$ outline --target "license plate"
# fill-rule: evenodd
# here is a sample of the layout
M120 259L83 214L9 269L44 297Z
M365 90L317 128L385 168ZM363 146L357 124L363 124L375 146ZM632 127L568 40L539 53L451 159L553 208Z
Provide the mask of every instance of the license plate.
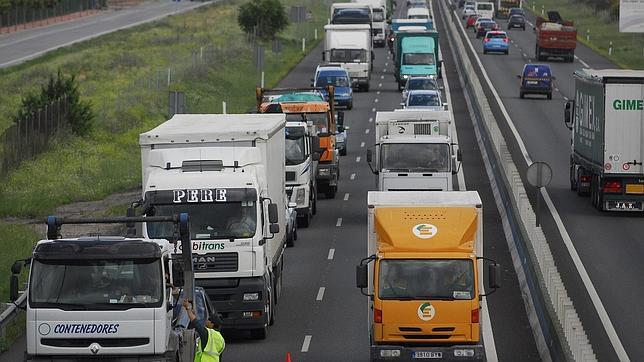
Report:
M442 357L442 352L419 351L414 351L412 355L412 358L417 359L441 359Z
M534 85L538 84L538 81L528 81L525 83L529 84Z
M608 201L608 205L607 205L609 210L626 211L641 211L642 209L642 202L640 201L635 202L627 201Z
M629 194L644 194L644 184L626 184L626 193Z

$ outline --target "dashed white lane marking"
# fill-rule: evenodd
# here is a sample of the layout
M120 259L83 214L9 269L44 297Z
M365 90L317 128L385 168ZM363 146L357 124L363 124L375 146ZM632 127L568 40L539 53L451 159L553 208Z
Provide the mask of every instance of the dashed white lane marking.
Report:
M527 57L527 54L526 53L522 53L523 56L526 57Z
M356 162L359 163L361 159L361 157L359 156L357 157L356 158Z
M381 95L379 94L382 92L378 91L376 93L377 95Z
M356 174L354 173L352 173L350 177L350 180L355 180L355 178Z
M363 148L365 146L365 142L361 142L360 147Z
M389 66L388 65L388 62L385 62L385 67Z
M372 112L376 112L376 108L374 108L376 107L372 108Z
M373 118L371 116L368 121L369 123L373 122Z
M305 335L301 351L302 352L304 353L309 351L309 347L311 342L312 336L313 335Z
M569 100L570 99L565 96L563 96L563 98L566 102L567 101Z
M368 127L366 130L365 128L365 134L369 134L370 130Z
M382 83L380 83L379 82L378 87L382 87Z
M377 99L379 98L375 98L374 101L374 103L378 103L379 100Z
M330 249L329 250L329 251L327 259L329 260L333 260L335 252L335 250L336 249L332 248Z
M348 201L349 197L349 193L345 193L344 197L344 201Z
M384 79L384 75L381 75L381 79Z
M556 92L559 92L559 90L556 86L554 89Z
M588 68L590 68L590 67L587 63L577 56L575 55L574 57L583 65Z
M388 71L387 70L386 67L384 70L383 68L383 73Z
M340 227L342 224L343 219L341 217L339 218L338 218L336 223L336 227Z
M317 301L322 301L324 295L325 289L325 287L320 287L316 298Z

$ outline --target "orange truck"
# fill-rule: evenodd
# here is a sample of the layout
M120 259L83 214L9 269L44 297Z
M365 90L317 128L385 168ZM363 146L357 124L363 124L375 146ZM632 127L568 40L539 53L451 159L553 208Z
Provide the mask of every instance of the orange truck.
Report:
M577 31L574 27L572 21L563 20L557 11L548 11L548 20L537 16L535 29L536 36L535 58L539 61L544 61L551 57L562 57L567 62L574 62L574 52L576 48L577 38Z
M356 284L363 294L369 297L369 319L370 355L372 361L384 360L407 361L421 359L456 360L482 360L485 354L481 336L480 300L483 295L483 260L489 260L489 288L495 292L500 278L500 266L492 260L481 257L483 236L482 203L476 191L384 192L370 191L368 195L368 257L364 258L356 268Z
M336 136L339 127L343 128L344 115L342 111L337 112L339 124L336 124L336 113L334 107L333 86L327 86L326 90L330 100L325 101L321 92L324 88L282 88L266 89L256 88L257 111L261 113L278 112L287 114L287 121L304 121L314 125L319 139L320 154L315 175L315 179L317 186L317 192L324 193L327 198L334 198L337 192L339 175L339 153L336 147Z

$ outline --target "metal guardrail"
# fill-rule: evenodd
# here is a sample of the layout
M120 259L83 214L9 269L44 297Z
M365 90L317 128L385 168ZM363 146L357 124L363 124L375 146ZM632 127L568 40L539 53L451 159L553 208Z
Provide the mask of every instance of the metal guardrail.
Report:
M548 339L556 338L564 350L559 352L564 355L559 357L581 361L596 361L596 357L579 317L560 276L546 237L541 227L535 227L536 215L531 205L517 167L514 163L504 137L493 114L475 67L473 66L461 37L464 33L445 14L451 14L453 19L460 19L455 13L450 11L442 1L438 1L441 7L441 12L453 44L463 56L457 57L458 69L467 80L463 86L468 92L479 117L480 123L479 127L485 132L484 139L496 176L502 179L498 186L506 190L498 190L505 202L509 202L507 213L513 213L507 217L516 221L511 234L515 238L519 237L517 248L519 253L527 254L527 260L522 257L520 261L529 280L527 288L536 288L537 295L532 296L532 302L544 305L537 305L537 314L541 314L538 323L556 323ZM542 331L547 334L551 329L542 327ZM553 346L543 346L549 349Z
M0 314L0 340L4 340L6 337L6 327L14 320L17 315L21 310L17 305L23 305L26 301L27 293L23 293L16 301L15 303L7 303L5 307Z

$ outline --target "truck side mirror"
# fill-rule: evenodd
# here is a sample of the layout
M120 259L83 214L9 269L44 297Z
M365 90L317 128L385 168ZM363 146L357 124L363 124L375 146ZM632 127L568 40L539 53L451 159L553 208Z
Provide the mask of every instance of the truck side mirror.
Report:
M275 223L273 223L269 225L269 231L271 234L275 234L279 233L279 224Z
M18 275L14 274L12 274L10 278L10 300L11 302L15 302L18 298L19 297L19 293L18 289L19 283Z
M574 100L569 100L565 103L564 118L564 123L566 127L571 131L574 124L573 112L574 108Z
M322 55L322 61L325 61L325 53L323 50Z
M494 289L500 288L501 269L499 264L490 264L488 267L488 278L489 288Z
M457 158L456 156L457 161L461 162L462 160L462 153L460 147L457 151L457 156L456 154Z
M372 63L375 58L375 53L372 49L371 54L371 62L372 60Z
M449 104L447 103L443 103L444 110L447 111L449 110Z
M356 266L356 287L362 289L367 288L368 284L368 268L367 270L368 265L364 264L366 265L360 265Z
M314 136L311 140L311 148L313 152L321 153L323 151L320 145L320 139L318 136Z
M312 153L312 160L314 161L318 161L320 160L320 156L321 156L319 152L318 153L317 151Z
M14 262L11 268L11 273L14 274L20 274L22 270L23 262L21 259L20 261L18 261Z
M368 148L366 158L368 163L371 163L372 161L372 151L373 150L369 149Z
M338 127L344 127L344 111L338 111L337 114L337 123Z
M274 224L278 222L278 209L277 204L273 203L271 203L268 205L268 209L269 223Z

